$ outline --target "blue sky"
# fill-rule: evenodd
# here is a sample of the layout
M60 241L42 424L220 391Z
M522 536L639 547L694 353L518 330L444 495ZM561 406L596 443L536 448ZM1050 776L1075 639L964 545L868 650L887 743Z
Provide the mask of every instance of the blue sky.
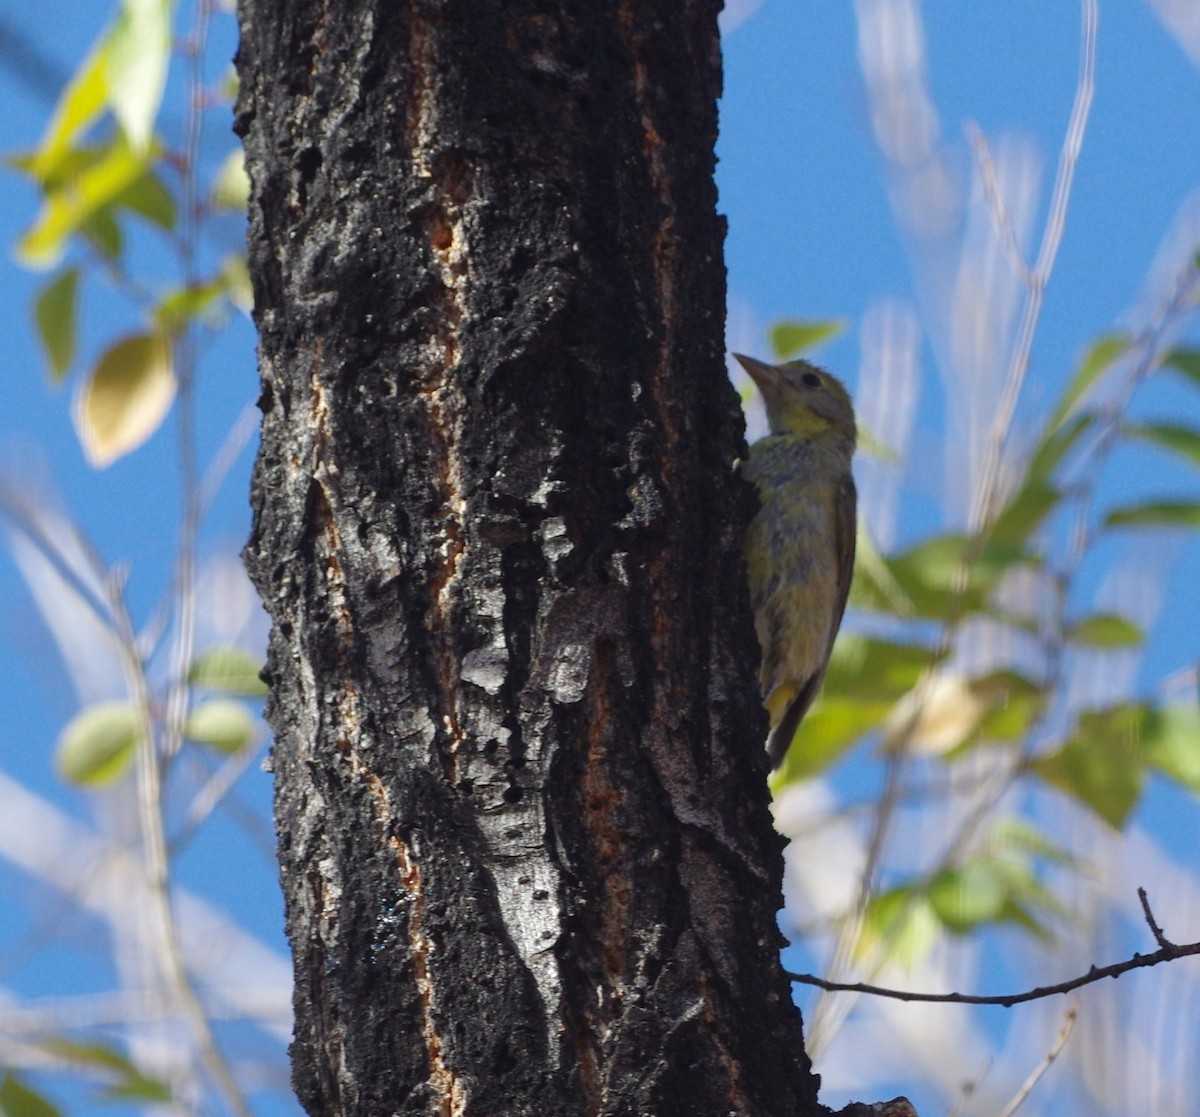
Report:
M931 253L895 221L897 182L879 154L859 54L860 24L876 5L838 0L765 0L732 7L727 38L718 176L721 209L729 218L730 346L766 356L764 328L779 317L846 318L849 328L818 356L854 388L862 384L864 325L881 303L910 308L918 329L915 358L921 372L895 529L898 544L955 523L946 499L957 465L946 339L938 334ZM1032 427L1092 337L1137 317L1153 262L1190 197L1194 234L1200 181L1200 40L1171 33L1149 2L1113 0L1101 4L1095 97L1058 258L1046 296L1018 420ZM973 165L964 122L976 121L997 153L1012 144L1030 173L1028 229L1036 245L1077 81L1080 15L1077 4L1019 0L996 4L929 0L920 8L928 95L937 115L937 148L952 180L969 183ZM177 468L170 423L143 448L100 474L87 467L70 424L70 390L49 390L27 313L37 280L9 258L0 267L0 290L9 309L0 436L0 468L43 501L55 499L82 524L106 561L130 568L129 596L140 622L148 617L168 583L176 523ZM0 727L0 770L72 813L86 818L94 808L58 782L49 763L54 739L78 705L14 563L0 557ZM228 869L242 831L219 820L182 862L183 878L275 949L283 951L273 869L265 857ZM1157 611L1152 643L1132 685L1143 688L1196 662L1200 611L1193 589L1198 547L1175 538L1156 541L1152 564L1169 607ZM202 461L208 459L256 392L252 330L242 321L206 356L200 388ZM71 72L107 18L107 3L48 0L3 14L3 23L61 75ZM102 986L112 976L89 969L90 952L56 951L28 964L4 963L30 925L24 915L0 917L0 982L26 997ZM1148 453L1121 452L1110 464L1103 491L1114 501L1161 492L1196 496L1195 476ZM243 452L202 531L201 558L235 555L248 530L249 452ZM36 143L50 106L43 94L1 68L0 151L16 151ZM1157 789L1151 800L1157 841L1182 855L1194 833L1195 804L1172 789ZM85 297L82 353L91 354L137 318L124 304L92 286ZM34 198L16 176L0 176L0 240L11 246L32 217ZM1136 404L1141 414L1195 416L1199 397L1173 385L1155 385ZM232 20L224 15L215 22L207 73L215 79L233 51ZM269 800L269 778L254 768L242 780L241 796L260 816ZM205 162L213 167L234 141L215 121L206 133ZM212 230L207 250L218 255L239 243L240 229L231 221ZM7 866L0 873L45 911L47 899ZM945 1109L945 1087L933 1085L918 1103L924 1113ZM1109 569L1107 558L1086 574L1098 592ZM843 1084L835 1061L831 1090ZM68 921L69 938L87 925Z

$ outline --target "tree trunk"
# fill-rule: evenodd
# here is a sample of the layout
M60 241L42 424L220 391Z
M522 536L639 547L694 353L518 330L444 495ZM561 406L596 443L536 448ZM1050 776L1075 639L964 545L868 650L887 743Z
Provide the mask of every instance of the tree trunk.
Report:
M280 856L296 982L295 1087L309 1114L800 1115L819 1111L796 1011L778 963L781 844L770 823L754 643L738 549L747 497L730 468L742 445L739 406L723 370L723 232L712 177L720 67L715 0L395 0L327 6L306 0L241 0L239 125L253 182L250 245L261 346L263 438L254 481L255 527L246 558L273 620L269 665Z

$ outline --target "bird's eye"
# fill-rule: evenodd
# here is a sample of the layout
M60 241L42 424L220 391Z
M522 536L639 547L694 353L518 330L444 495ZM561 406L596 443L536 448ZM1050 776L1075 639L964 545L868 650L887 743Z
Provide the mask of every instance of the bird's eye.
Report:
M803 384L809 388L816 388L820 387L822 383L820 378L816 373L808 372L803 375L801 379Z

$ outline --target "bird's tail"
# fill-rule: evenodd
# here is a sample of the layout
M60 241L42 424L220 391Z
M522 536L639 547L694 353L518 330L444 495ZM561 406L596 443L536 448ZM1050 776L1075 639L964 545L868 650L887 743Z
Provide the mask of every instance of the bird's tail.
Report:
M820 686L824 672L820 671L809 677L800 688L769 735L767 748L771 769L776 769L781 765L799 726L815 698Z

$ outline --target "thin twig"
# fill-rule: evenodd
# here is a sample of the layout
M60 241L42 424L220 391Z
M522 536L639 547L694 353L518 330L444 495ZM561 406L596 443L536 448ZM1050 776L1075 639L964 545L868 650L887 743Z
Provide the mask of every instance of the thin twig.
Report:
M850 992L906 1001L1000 1006L1006 1007L1067 993L1106 978L1117 978L1130 971L1200 954L1200 943L1174 944L1165 939L1153 918L1143 888L1138 891L1148 923L1160 946L1160 950L1144 955L1135 953L1130 959L1103 967L1092 966L1087 973L1061 983L1039 987L1021 993L1000 995L975 995L955 993L934 993L900 990L863 983L846 983L831 981L811 975L784 971L792 981L814 986L829 992Z
M1029 364L1030 355L1039 320L1045 289L1048 284L1065 227L1066 211L1093 97L1098 16L1097 0L1081 0L1082 13L1079 75L1071 115L1061 151L1049 212L1036 262L1032 271L1027 273L1028 290L1003 392L990 433L974 519L977 527L986 526L993 513L999 490L1000 464Z
M1139 886L1137 892L1146 921L1155 939L1162 949L1173 949L1176 945L1168 940L1157 923L1151 910L1145 888Z
M975 121L968 119L964 124L964 132L971 147L979 167L980 177L998 235L1011 256L1014 267L1026 284L1032 283L1032 272L1018 243L1010 212L1000 192L998 175L991 154L986 136Z
M1039 1064L1029 1076L1014 1096L996 1117L1011 1117L1030 1094L1064 1048L1072 1031L1078 1015L1079 1001L1078 997L1067 1012L1065 1021L1057 1037Z

